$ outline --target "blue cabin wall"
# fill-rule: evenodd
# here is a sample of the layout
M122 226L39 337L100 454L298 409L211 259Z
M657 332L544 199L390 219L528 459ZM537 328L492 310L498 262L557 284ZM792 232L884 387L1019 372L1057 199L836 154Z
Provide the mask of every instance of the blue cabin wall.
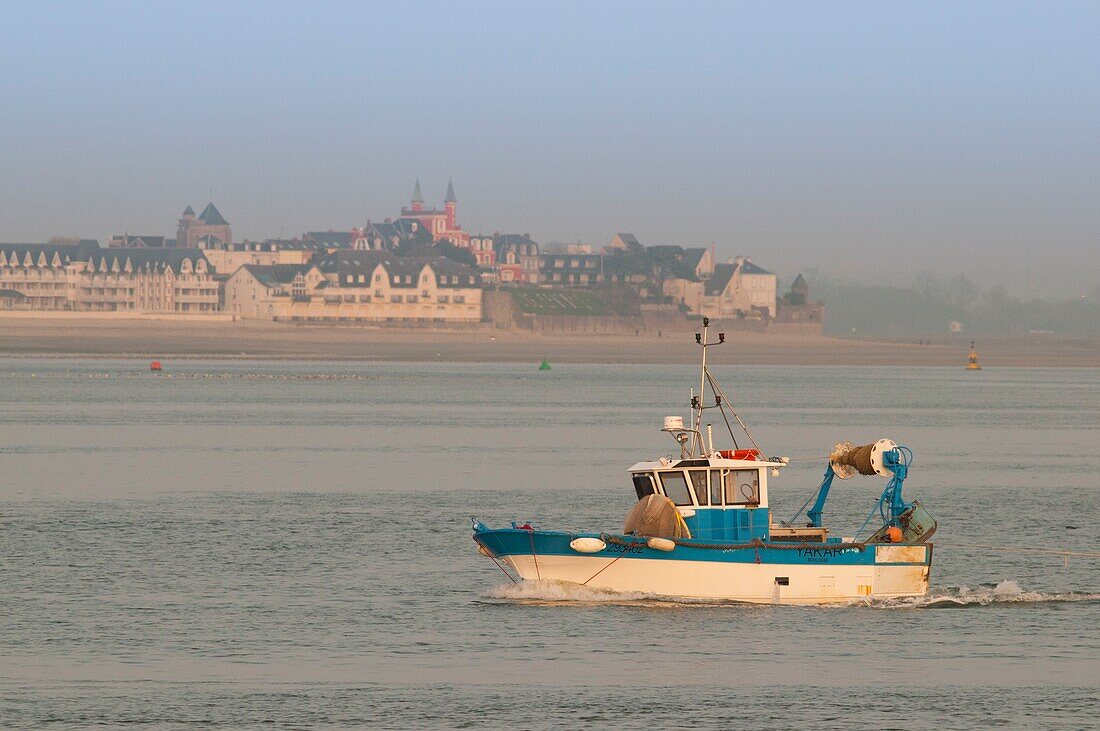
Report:
M757 508L731 509L697 508L695 515L685 518L685 522L690 530L693 538L700 540L747 542L754 539L769 540L769 509L765 507Z

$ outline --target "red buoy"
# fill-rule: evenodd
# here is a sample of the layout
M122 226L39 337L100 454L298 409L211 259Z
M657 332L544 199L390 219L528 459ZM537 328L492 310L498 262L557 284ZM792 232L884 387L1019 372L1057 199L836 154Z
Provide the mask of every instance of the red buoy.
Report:
M160 361L153 361L150 365L150 370L154 372L160 372L162 369L162 365Z

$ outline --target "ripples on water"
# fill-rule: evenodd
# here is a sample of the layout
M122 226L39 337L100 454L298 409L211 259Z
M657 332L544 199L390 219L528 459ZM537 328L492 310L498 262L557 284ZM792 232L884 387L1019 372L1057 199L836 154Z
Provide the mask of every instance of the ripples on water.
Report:
M549 528L616 527L631 504L625 470L634 460L668 451L660 418L683 410L690 368L559 365L548 374L521 365L278 364L195 362L168 364L173 378L156 377L128 362L0 361L0 726L207 725L554 727L587 725L753 727L811 723L818 727L1095 726L1100 658L1100 565L1093 559L982 549L979 544L1097 550L1100 374L1093 370L1006 370L826 368L745 368L720 374L767 451L799 457L826 452L835 441L891 437L914 448L917 460L906 489L939 516L932 594L926 599L827 607L780 607L680 601L543 584L512 585L473 549L468 516L494 524L531 517ZM834 489L826 519L842 533L858 525L881 490L879 482L851 480ZM773 506L782 518L794 510L820 480L820 462L795 462L772 487Z

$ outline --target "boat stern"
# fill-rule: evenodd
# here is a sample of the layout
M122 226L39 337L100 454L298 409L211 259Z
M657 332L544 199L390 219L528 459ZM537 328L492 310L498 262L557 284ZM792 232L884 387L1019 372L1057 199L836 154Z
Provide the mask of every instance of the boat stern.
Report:
M931 543L920 544L874 544L875 560L872 589L870 596L881 598L893 598L923 596L928 594L933 547Z

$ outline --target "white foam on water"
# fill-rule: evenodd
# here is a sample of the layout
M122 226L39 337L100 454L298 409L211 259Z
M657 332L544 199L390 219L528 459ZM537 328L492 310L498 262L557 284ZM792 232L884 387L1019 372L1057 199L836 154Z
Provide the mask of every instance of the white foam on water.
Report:
M974 589L967 586L935 588L926 596L900 599L873 600L859 603L872 607L889 609L894 608L903 609L983 607L998 604L1022 604L1100 601L1100 593L1078 592L1045 592L1025 590L1016 580L1007 579L995 584L984 584Z
M486 598L513 601L561 602L634 602L654 598L642 592L619 592L585 586L571 582L522 580L516 583L499 585L485 593Z

